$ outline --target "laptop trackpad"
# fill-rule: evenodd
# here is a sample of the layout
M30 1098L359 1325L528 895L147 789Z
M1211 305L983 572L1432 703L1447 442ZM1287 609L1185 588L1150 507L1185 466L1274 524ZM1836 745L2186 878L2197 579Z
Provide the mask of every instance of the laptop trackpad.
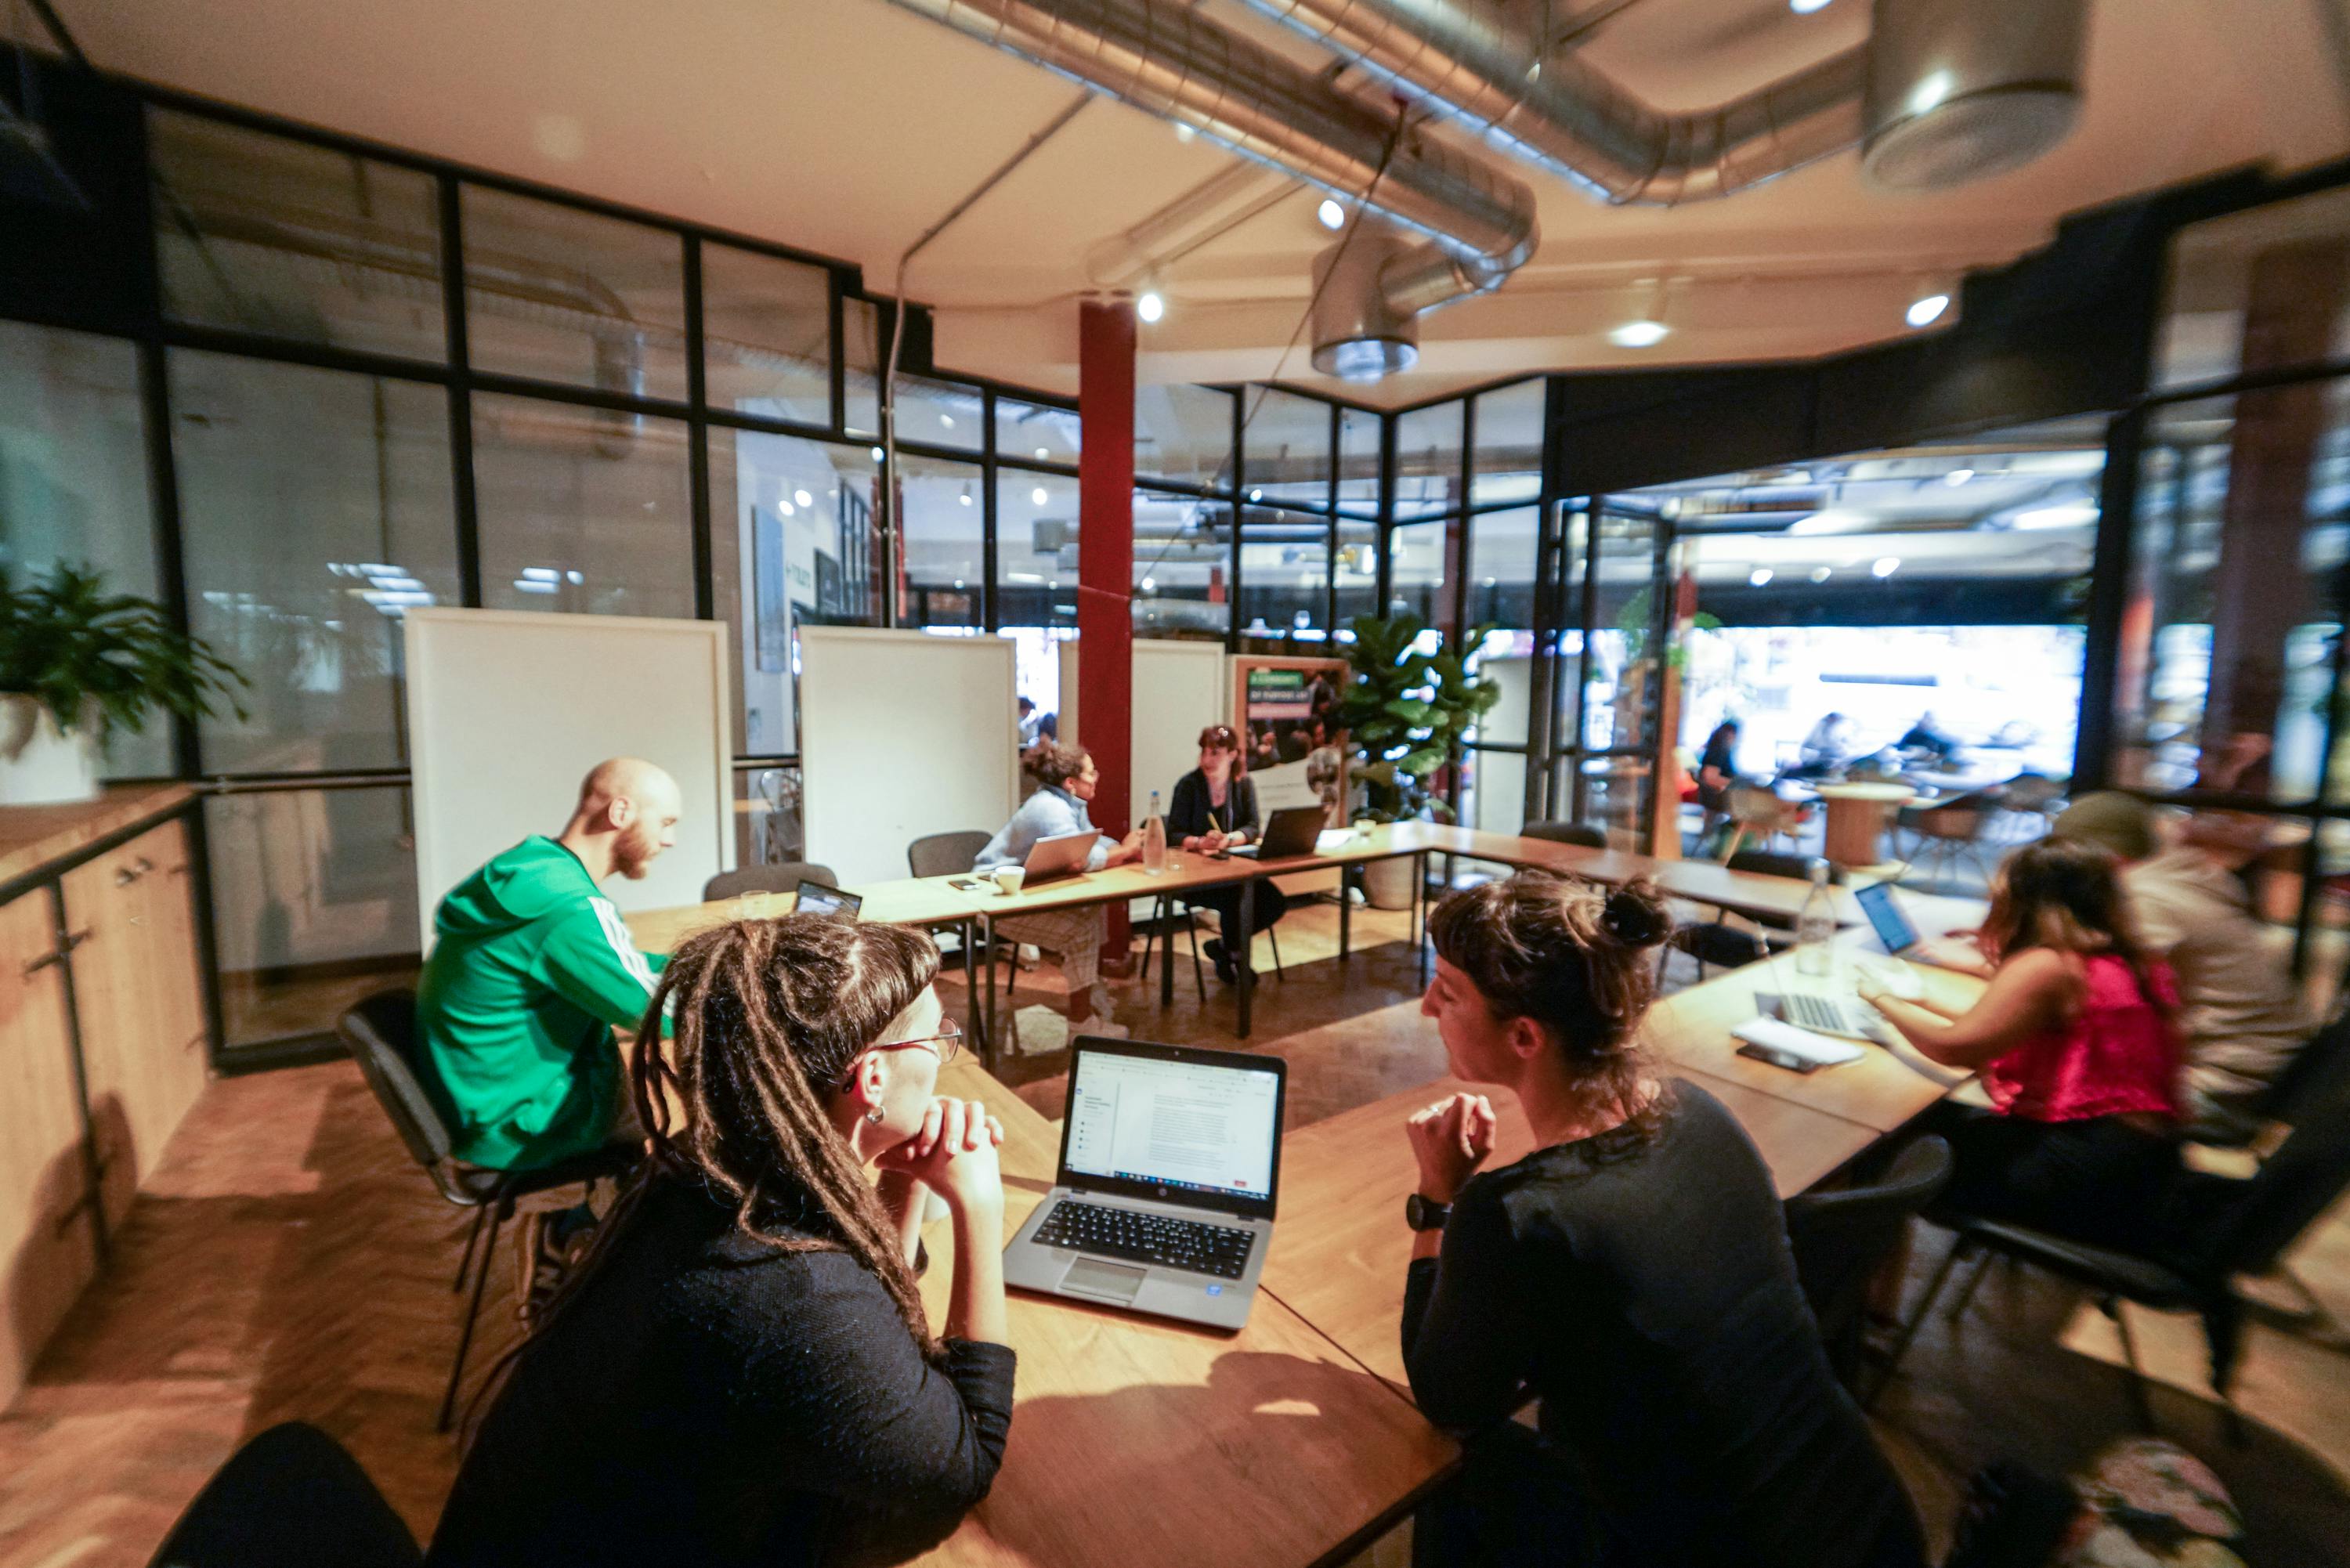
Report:
M1147 1275L1147 1270L1126 1267L1081 1256L1073 1263L1061 1282L1062 1289L1097 1296L1124 1304L1132 1303Z

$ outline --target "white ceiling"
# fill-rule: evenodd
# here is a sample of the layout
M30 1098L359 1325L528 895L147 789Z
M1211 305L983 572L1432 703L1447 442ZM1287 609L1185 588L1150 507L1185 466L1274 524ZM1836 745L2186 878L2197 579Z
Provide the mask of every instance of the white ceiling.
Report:
M879 0L412 0L376 6L322 0L57 0L91 56L104 67L324 126L858 262L881 291L905 246L1078 93L1071 84ZM1536 170L1515 171L1538 191L1544 245L1504 291L1427 318L1421 370L1378 389L1392 403L1526 369L1814 356L1904 332L1899 312L1929 276L2003 262L2047 240L2063 213L2248 161L2295 167L2350 150L2350 120L2317 0L2102 0L2093 14L2085 119L2064 146L2028 168L1938 197L1893 197L1866 188L1849 152L1729 201L1669 210L1601 207ZM916 262L907 291L938 306L941 362L1021 383L1074 390L1076 298L1085 289L1133 280L1135 255L1119 239L1174 199L1234 168L1235 157L1113 101L1096 101ZM1144 380L1314 379L1292 339L1305 302L1310 256L1326 244L1305 191L1239 175L1221 211L1272 204L1163 269L1170 315L1142 335ZM1662 108L1688 108L1731 96L1856 40L1866 26L1863 0L1798 17L1780 0L1640 0L1587 44L1587 57ZM1672 337L1645 353L1608 346L1605 329L1642 309L1663 277ZM1226 0L1202 0L1219 19L1317 64L1323 57Z

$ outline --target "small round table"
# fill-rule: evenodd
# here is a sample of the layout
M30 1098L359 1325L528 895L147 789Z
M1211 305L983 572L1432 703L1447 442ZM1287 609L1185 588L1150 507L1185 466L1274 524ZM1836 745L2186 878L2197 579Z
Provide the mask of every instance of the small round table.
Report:
M1831 863L1845 867L1878 864L1883 832L1897 810L1915 799L1917 792L1908 785L1891 783L1857 783L1819 785L1814 792L1825 804L1825 855Z

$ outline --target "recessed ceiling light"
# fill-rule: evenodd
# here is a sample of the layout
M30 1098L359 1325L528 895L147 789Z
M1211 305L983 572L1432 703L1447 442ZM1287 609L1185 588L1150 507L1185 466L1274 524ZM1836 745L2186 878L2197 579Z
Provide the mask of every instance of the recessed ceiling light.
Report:
M959 504L967 507L974 504L973 499L967 487L958 496Z
M813 499L809 492L805 489L799 489L795 492L794 499L799 506L807 507L813 505Z
M1049 456L1049 452L1047 448L1040 447L1035 450L1035 456L1040 460L1046 460Z
M1262 501L1263 493L1262 488L1251 488L1248 498L1252 503Z
M1895 556L1884 556L1877 559L1873 564L1871 569L1873 576L1880 579L1888 577L1899 568L1901 562L1899 558Z
M1197 133L1191 125L1179 122L1175 127L1175 134L1180 141L1190 142Z
M1624 323L1610 330L1607 335L1610 341L1619 347L1641 348L1656 346L1669 337L1669 329L1663 322L1644 318Z
M1047 504L1049 497L1047 490L1044 487L1038 486L1032 491L1032 500L1035 504L1042 506Z
M1165 303L1161 295L1156 290L1149 290L1140 295L1136 302L1136 309L1139 318L1145 323L1155 323L1161 319L1165 312Z
M1866 515L1851 511L1831 508L1802 517L1788 527L1788 534L1797 535L1815 535L1851 532L1869 525L1870 521Z
M942 413L939 417L942 428L950 430L954 429L954 419L950 415Z
M1156 587L1155 580L1147 575L1141 581L1140 587L1146 593L1154 592Z
M1829 4L1831 0L1789 0L1790 9L1799 15L1811 15L1822 10Z
M870 449L870 455L873 462L884 462L886 455L885 451L881 446L876 445Z
M1825 566L1814 567L1810 574L1810 580L1815 584L1825 582L1832 574L1832 569Z
M1760 587L1768 584L1773 577L1773 572L1768 567L1756 566L1750 574L1748 579L1750 586Z
M1942 483L1952 487L1963 486L1975 476L1975 470L1962 467L1950 471L1943 476Z
M1909 305L1905 313L1905 318L1911 327L1922 328L1931 324L1942 316L1950 303L1950 296L1945 293L1936 292L1920 296Z
M1347 213L1343 205L1334 198L1325 197L1316 207L1316 218L1325 228L1335 232L1343 228L1347 220Z

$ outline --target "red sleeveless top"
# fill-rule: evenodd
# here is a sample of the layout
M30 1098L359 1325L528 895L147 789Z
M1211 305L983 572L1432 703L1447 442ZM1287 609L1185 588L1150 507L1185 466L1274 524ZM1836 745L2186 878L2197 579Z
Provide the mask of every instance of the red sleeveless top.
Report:
M1982 1072L1983 1085L1996 1106L2005 1114L2044 1122L2077 1120L2129 1113L2148 1113L2175 1117L2180 1113L2178 1084L2183 1054L2176 1033L2142 991L2127 962L2115 954L2091 954L2082 961L2086 991L2078 1012L2068 1023L2043 1033L1992 1062ZM2150 965L2151 981L2164 1005L2176 1007L2175 987L2167 965Z

